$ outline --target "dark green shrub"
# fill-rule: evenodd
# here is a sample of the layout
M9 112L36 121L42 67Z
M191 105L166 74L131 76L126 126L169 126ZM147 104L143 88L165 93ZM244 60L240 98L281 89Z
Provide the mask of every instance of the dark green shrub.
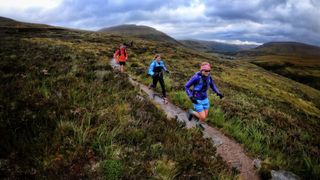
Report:
M102 162L102 165L103 171L105 175L106 179L112 180L116 179L120 179L122 176L123 167L121 162L118 160L106 160Z

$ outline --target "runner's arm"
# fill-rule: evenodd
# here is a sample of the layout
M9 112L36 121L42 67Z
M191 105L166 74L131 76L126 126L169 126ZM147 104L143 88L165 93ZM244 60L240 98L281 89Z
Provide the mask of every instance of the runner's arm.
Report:
M126 54L125 52L126 56L126 61L128 58L128 54L127 50L125 50Z
M168 72L168 68L167 70L165 63L163 61L163 70L167 72Z
M114 58L118 63L118 58L119 50L117 50L114 54Z
M154 70L154 61L152 61L149 67L148 74L152 76L154 75L153 68Z
M215 83L211 76L210 77L210 83L209 84L211 88L216 94L220 94L220 93L216 85L215 84Z
M190 89L191 86L194 85L197 80L197 77L195 76L193 76L185 85L184 87L185 91L189 98L191 98L193 95Z

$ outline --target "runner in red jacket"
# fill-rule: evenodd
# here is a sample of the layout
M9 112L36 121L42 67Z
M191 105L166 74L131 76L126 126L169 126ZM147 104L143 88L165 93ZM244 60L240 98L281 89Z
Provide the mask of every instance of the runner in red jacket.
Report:
M120 66L120 72L124 72L124 67L126 63L126 61L128 58L128 52L126 50L126 46L122 45L121 45L119 49L114 53L114 58Z

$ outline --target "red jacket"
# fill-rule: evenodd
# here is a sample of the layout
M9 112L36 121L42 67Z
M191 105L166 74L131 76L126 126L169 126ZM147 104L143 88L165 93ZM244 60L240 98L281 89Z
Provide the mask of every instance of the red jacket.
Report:
M128 54L125 48L120 48L122 49L119 49L115 52L114 57L117 61L121 62L125 62L127 60L128 56Z

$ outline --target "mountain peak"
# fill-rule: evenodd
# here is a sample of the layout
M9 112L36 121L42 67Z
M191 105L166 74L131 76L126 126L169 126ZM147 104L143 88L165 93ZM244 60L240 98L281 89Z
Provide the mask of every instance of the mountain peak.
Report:
M164 42L179 43L178 41L164 33L155 29L155 28L143 25L128 24L124 24L122 25L116 26L100 29L99 32L107 32L121 35L126 36L130 36L147 39L150 40Z

